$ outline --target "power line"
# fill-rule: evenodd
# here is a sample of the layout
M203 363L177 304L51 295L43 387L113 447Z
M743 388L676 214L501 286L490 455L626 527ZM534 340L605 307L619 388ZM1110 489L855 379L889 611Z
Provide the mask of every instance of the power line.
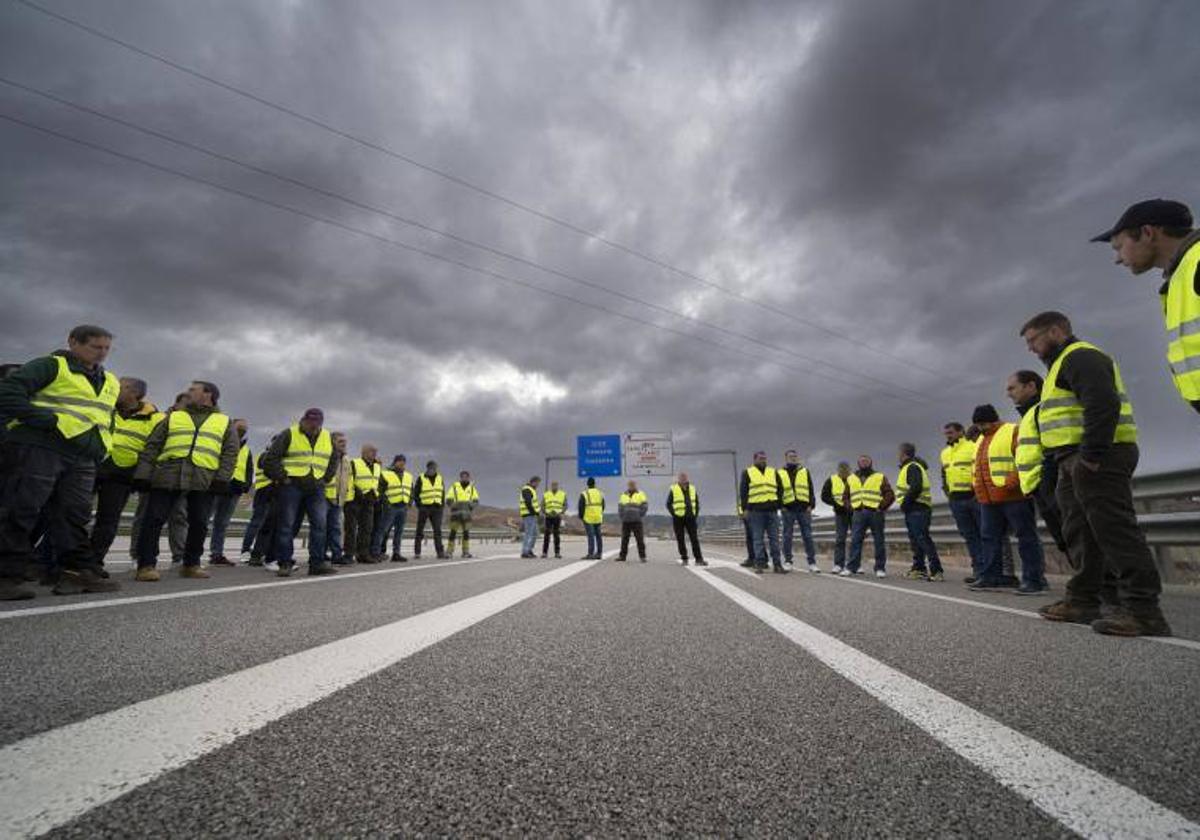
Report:
M101 144L80 138L1 112L0 119L97 151L224 192L359 235L485 276L545 294L611 315L744 356L753 360L767 362L790 370L824 379L854 389L916 404L924 404L924 401L879 389L875 390L813 370L757 355L740 348L644 319L517 278L446 256L317 214L268 199L123 152Z
M664 259L612 239L470 181L445 170L423 162L390 148L350 133L317 118L278 103L184 65L155 52L138 46L77 20L28 0L13 0L29 8L77 29L175 69L180 72L289 116L359 145L390 157L453 183L459 186L597 242L762 310L804 325L834 338L934 376L945 377L947 372L931 368L903 358L888 350L845 335L818 322L796 315L674 265Z
M536 269L581 285L739 339L851 376L860 377L871 382L925 399L933 399L930 395L876 377L834 364L705 320L578 276L444 230L439 229L347 196L236 158L142 125L5 77L0 76L0 82L23 91L150 136L262 175L302 188L415 228Z

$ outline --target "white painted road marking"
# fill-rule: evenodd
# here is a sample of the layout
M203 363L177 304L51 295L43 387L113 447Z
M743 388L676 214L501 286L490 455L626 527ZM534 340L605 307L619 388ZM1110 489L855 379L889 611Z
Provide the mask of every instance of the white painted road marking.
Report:
M954 751L1068 828L1087 838L1200 838L1200 825L1034 740L904 674L792 616L715 575L696 572L697 576L798 646Z
M577 562L374 629L27 738L0 750L0 837L30 836L46 832L266 725L318 701L533 596L593 566L592 562Z
M454 561L447 561L325 576L280 579L258 583L199 589L150 595L111 598L102 600L71 602L52 606L14 609L0 612L0 621L42 615L182 599L285 586L304 585L352 580L366 576L436 569L483 562L488 560L517 558L517 555L497 555Z

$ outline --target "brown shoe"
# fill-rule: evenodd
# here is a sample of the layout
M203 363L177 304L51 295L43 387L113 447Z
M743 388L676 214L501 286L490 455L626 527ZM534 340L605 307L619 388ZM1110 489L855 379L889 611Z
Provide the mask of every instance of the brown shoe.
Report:
M210 558L209 564L213 566L226 566L230 567L238 565L221 554Z
M1064 599L1044 607L1038 610L1039 615L1045 619L1052 621L1085 624L1091 624L1101 618L1099 607L1087 607L1074 604Z
M56 595L69 595L87 593L112 592L120 590L120 586L117 581L104 577L94 569L64 569L60 574L59 578L52 591Z
M155 568L149 567L138 568L135 574L135 580L139 582L156 582L160 581L160 574Z
M1091 626L1094 631L1101 634L1127 637L1144 636L1173 636L1172 630L1162 614L1156 610L1150 613L1138 614L1123 612L1107 618L1103 618L1093 622Z
M206 579L211 577L210 573L206 571L198 565L183 565L180 570L180 577L196 579Z

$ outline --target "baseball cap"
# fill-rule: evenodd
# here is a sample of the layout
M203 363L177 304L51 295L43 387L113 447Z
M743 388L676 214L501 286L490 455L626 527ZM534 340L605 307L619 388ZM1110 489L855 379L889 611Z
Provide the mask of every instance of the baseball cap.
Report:
M305 411L302 419L319 421L323 422L324 418L323 410L314 407Z
M1181 202L1159 198L1138 202L1127 208L1112 228L1092 238L1090 242L1108 242L1121 231L1140 227L1144 225L1189 228L1193 227L1193 217L1188 207Z

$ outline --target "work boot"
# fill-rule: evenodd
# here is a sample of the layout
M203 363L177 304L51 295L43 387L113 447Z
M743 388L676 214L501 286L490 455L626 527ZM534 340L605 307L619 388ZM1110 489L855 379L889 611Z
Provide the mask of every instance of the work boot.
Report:
M791 569L786 568L782 565L773 565L773 573L780 574L787 574L791 572Z
M681 563L684 567L685 566L689 565L689 559L685 557L686 558L681 558Z
M615 558L615 561L620 562L626 562L626 557L624 556L619 556Z
M185 565L181 568L179 573L181 578L200 579L206 579L211 577L210 573L206 571L198 564L194 565Z
M264 563L263 559L261 557L257 557L251 556L249 560L247 561L247 565L253 567L263 567Z
M294 564L279 564L275 572L276 576L281 577L289 577L292 575L294 568Z
M554 556L555 559L562 559L562 557L561 553L556 552Z
M37 593L23 586L20 581L6 578L0 580L0 601L6 601L25 600L34 598Z
M903 575L904 579L911 580L926 580L928 576L924 569L912 568Z
M154 567L143 567L136 570L135 577L135 581L140 582L158 582L160 579L160 574Z
M1101 634L1127 637L1140 636L1173 636L1172 630L1159 609L1135 613L1124 611L1116 615L1094 621L1091 626L1094 631Z
M80 569L65 569L61 571L59 578L52 591L57 595L67 595L118 591L120 587L118 582L101 576L96 570L89 568Z
M740 567L747 568L754 568L755 564L753 560L747 560L741 563L740 562Z
M695 558L695 566L708 566L709 564L702 558Z
M209 564L212 566L234 566L238 564L230 560L223 555L217 555L210 558Z
M326 564L315 566L310 566L307 573L310 576L324 576L337 574L337 570Z
M1039 609L1038 614L1045 619L1052 621L1085 624L1091 625L1101 618L1099 608L1094 606L1081 606L1064 599Z

